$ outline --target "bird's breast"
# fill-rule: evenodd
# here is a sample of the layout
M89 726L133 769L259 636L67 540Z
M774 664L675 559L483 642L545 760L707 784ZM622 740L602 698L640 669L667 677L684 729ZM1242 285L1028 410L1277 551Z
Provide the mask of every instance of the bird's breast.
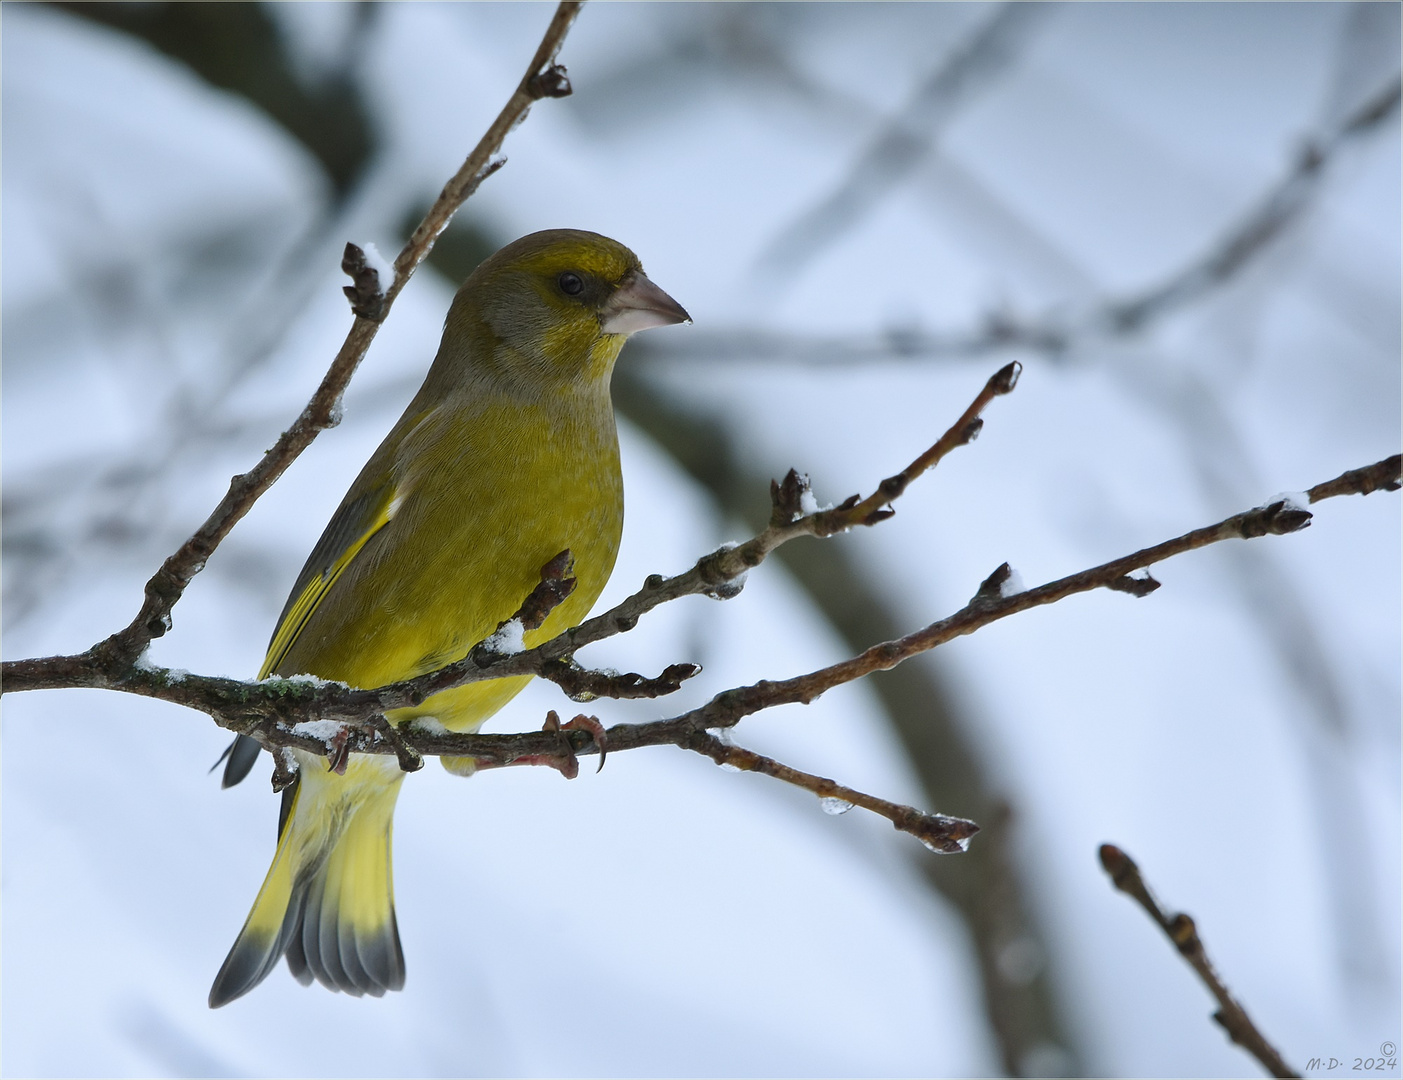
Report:
M577 588L526 641L530 646L582 621L606 584L617 554L623 521L623 493L615 428L610 410L574 410L546 404L501 403L437 415L420 424L396 467L396 509L390 522L370 541L307 626L300 670L370 688L435 669L460 657L514 614L540 579L542 567L565 548L572 551ZM490 715L488 683L470 687Z

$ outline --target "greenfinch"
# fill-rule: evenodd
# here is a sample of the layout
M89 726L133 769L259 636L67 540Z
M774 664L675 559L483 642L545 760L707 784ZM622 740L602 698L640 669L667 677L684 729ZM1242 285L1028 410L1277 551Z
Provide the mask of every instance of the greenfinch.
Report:
M623 524L623 496L617 437L609 389L612 368L627 337L645 328L690 321L686 311L646 277L633 251L590 231L552 230L524 236L487 259L468 277L452 301L439 350L421 388L353 483L298 576L275 630L260 676L306 674L369 689L434 670L461 658L516 611L554 555L571 550L577 587L536 630L524 634L527 648L583 620L612 573ZM393 904L391 857L392 814L404 775L393 756L352 755L340 775L323 758L297 751L297 781L285 791L275 856L247 920L214 981L208 1003L217 1008L253 989L284 956L297 980L359 995L402 989L406 973ZM391 723L422 722L471 733L522 689L529 676L474 683L434 695L417 707L392 712ZM258 743L242 735L231 753L224 784L240 780L257 756ZM470 773L472 758L443 759L450 772Z

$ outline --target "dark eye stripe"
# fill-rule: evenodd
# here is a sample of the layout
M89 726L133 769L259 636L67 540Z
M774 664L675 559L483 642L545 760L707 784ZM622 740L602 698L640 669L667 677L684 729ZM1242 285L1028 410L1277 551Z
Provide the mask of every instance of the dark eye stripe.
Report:
M578 296L583 292L584 283L579 274L568 271L559 275L557 283L562 292L570 296Z

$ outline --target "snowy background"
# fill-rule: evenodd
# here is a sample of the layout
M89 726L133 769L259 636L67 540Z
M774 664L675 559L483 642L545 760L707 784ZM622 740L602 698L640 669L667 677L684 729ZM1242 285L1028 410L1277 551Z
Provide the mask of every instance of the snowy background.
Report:
M998 624L916 663L966 753L956 787L940 787L941 743L916 754L923 721L863 684L744 722L737 741L883 796L986 821L971 856L941 860L861 811L830 818L804 793L667 748L621 754L569 784L550 770L510 769L461 782L432 765L405 784L396 825L396 897L409 974L404 993L362 1001L296 985L281 968L250 996L212 1013L205 995L262 879L275 839L267 762L232 792L206 773L228 739L204 717L137 698L78 691L6 696L3 729L3 1068L6 1075L903 1075L1082 1072L1129 1075L1258 1075L1209 1018L1212 1000L1141 911L1107 884L1095 848L1110 840L1134 855L1167 906L1192 913L1224 978L1291 1063L1370 1056L1400 1037L1400 499L1379 494L1327 501L1304 534L1221 546L1161 565L1153 598L1090 594ZM1395 5L594 5L586 7L562 52L576 95L540 105L505 145L509 162L464 210L459 246L481 252L538 227L587 227L623 240L696 321L631 343L619 371L628 524L607 603L750 528L722 506L764 509L764 480L797 465L826 502L864 491L922 451L1008 358L1027 365L1017 393L993 405L983 437L909 490L890 523L834 540L899 632L949 614L1004 559L1036 585L1396 453L1400 437L1399 7ZM332 123L295 137L267 111L137 37L54 8L6 4L3 15L4 657L78 651L129 620L147 578L306 401L349 324L338 261L348 238L391 252L511 92L551 14L547 5L316 5L265 8L273 50L296 76L288 93L363 117L369 150L338 175L314 149ZM345 423L322 436L236 530L188 592L152 659L203 673L252 676L291 581L346 486L407 401L431 358L454 283L426 266L402 296L347 396ZM675 603L584 658L646 673L687 658L706 668L672 703L599 703L604 722L671 714L733 684L803 672L846 655L843 624L820 613L824 587L773 560L734 601ZM980 875L997 843L1025 918L1007 941L973 915L1009 901ZM563 697L538 685L497 716L490 730L532 730ZM645 432L665 406L713 439L691 458L662 431ZM1013 1029L992 1023L990 1000L1026 1005Z

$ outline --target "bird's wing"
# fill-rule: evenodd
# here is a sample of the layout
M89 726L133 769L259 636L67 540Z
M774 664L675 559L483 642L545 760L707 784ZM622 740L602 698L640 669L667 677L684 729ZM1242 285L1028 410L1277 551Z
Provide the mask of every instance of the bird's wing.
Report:
M292 589L276 625L259 678L267 678L281 664L311 616L337 580L373 536L390 521L404 489L394 467L396 453L432 413L431 409L416 409L413 403L365 466L315 546ZM257 760L261 746L255 738L239 734L220 760L226 763L221 785L227 789L243 780Z
M388 481L344 503L333 516L310 555L291 591L271 639L266 657L258 678L266 678L277 669L320 602L371 537L390 521L393 510L395 485Z
M392 515L395 485L388 481L352 498L348 498L331 519L308 559L292 589L274 631L259 679L267 678L281 663L310 617L335 582L373 535L389 521ZM239 735L214 765L226 762L221 786L227 788L242 782L257 760L261 747L257 740L248 735Z

